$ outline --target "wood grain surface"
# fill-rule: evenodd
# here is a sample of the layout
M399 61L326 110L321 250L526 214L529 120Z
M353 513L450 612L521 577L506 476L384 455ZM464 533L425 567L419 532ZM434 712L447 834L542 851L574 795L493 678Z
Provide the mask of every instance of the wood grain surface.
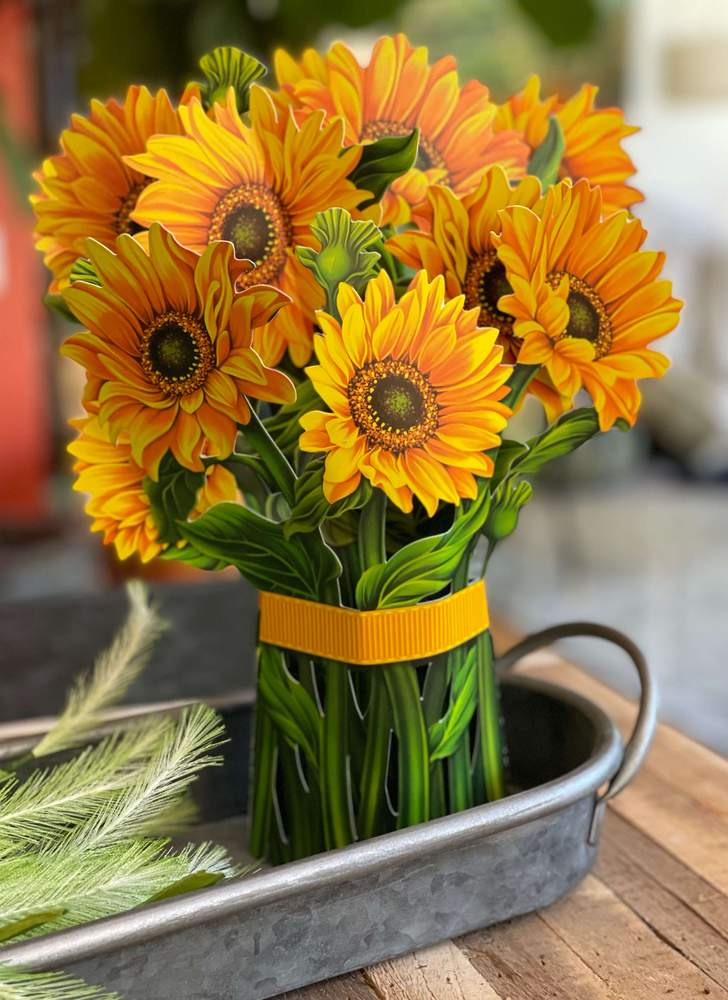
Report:
M286 994L284 1000L705 1000L728 1000L728 762L668 726L659 726L649 758L635 781L609 806L596 868L569 896L545 910L333 980ZM634 704L551 652L532 655L518 669L572 688L600 703L627 735L635 714Z

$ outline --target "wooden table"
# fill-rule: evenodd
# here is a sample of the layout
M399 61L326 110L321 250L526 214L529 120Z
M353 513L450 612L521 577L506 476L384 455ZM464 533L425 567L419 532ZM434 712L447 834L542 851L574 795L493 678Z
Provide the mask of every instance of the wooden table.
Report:
M284 995L287 1000L659 1000L728 999L728 762L664 724L658 729L650 755L638 778L608 809L597 867L574 892L548 909L334 980ZM523 662L523 670L581 691L604 707L626 733L634 716L633 704L555 655L539 652Z

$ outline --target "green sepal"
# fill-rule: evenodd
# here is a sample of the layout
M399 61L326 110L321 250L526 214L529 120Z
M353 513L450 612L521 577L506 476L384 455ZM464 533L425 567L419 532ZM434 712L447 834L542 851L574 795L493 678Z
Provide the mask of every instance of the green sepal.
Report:
M314 769L318 771L322 719L314 700L301 683L292 677L285 667L280 651L271 646L261 644L260 649L258 680L258 695L263 700L274 723L292 747L299 746Z
M20 935L35 929L60 917L66 912L66 908L54 908L46 911L32 914L26 916L7 924L0 926L0 942L6 942Z
M444 716L429 727L428 734L428 741L430 753L430 763L442 758L450 756L457 748L477 708L477 687L476 650L474 645L467 653L464 663L453 678L451 686L450 703Z
M380 254L368 248L381 241L383 235L372 221L354 220L346 209L332 208L317 214L310 228L320 243L320 251L307 247L299 247L296 252L301 263L311 271L327 295L327 310L335 314L336 293L340 282L346 282L361 293L369 280L377 273Z
M194 506L197 494L204 482L204 473L191 471L180 465L169 451L160 462L158 477L156 481L146 476L144 480L144 490L150 502L151 512L159 533L159 539L163 544L174 545L182 538L178 525L181 520L185 520Z
M529 160L527 169L528 173L539 178L544 188L554 184L558 177L558 173L565 147L564 134L558 121L553 115L549 120L547 135L543 141L532 153Z
M368 191L372 194L372 198L360 207L366 207L379 201L393 181L407 173L415 164L419 143L419 129L414 129L409 135L385 137L370 143L366 143L361 146L361 156L356 166L349 175L349 179L359 188Z
M632 425L625 419L619 416L615 421L613 426L617 429L622 432L626 432L632 430Z
M151 897L147 902L155 902L216 885L225 878L222 872L214 872L198 871L190 874L174 882Z
M453 575L471 542L482 529L489 513L490 497L488 482L480 481L477 498L467 508L463 505L457 509L452 526L442 534L425 537L404 546L385 562L372 566L363 573L356 587L357 608L366 610L407 606L439 593L451 583Z
M235 89L237 109L242 114L248 111L249 105L249 90L252 83L266 75L267 67L254 57L236 47L217 47L198 60L206 81L200 84L204 107L208 109L217 102L224 102L229 88Z
M102 283L91 261L87 258L79 257L73 264L69 275L71 283L81 281L98 287L102 287Z
M521 475L529 475L538 471L542 466L555 459L571 453L600 431L598 415L593 407L583 407L566 413L542 433L530 439L527 443L528 450L520 457L515 459L511 465L511 472L516 472Z
M484 534L493 544L501 541L513 533L517 526L521 508L532 499L533 488L528 481L520 481L516 477L506 480L502 488L498 490L492 503L489 515L484 528Z
M70 309L61 295L53 293L48 293L42 298L45 306L66 320L77 323L78 321Z
M258 589L276 592L311 600L319 600L323 584L337 578L341 569L339 562L332 550L319 539L317 544L307 544L296 536L287 540L282 525L237 504L223 501L192 522L178 522L178 531L202 555L235 567Z
M350 511L363 507L371 495L371 487L368 481L362 477L359 487L351 494L332 504L326 498L323 490L324 458L318 456L309 462L303 472L298 478L296 484L296 500L289 519L284 525L284 533L287 539L298 533L307 533L315 531L325 519L330 520L335 519Z

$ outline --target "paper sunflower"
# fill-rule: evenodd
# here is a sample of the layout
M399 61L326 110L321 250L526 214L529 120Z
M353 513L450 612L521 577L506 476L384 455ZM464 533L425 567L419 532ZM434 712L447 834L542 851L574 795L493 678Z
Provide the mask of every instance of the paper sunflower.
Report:
M342 323L322 312L317 316L323 333L314 340L318 363L306 371L330 412L314 411L302 416L301 450L325 453L324 492L331 503L355 491L363 475L404 511L411 511L415 494L431 516L441 500L453 503L476 496L476 476L489 477L494 465L486 450L496 447L510 411L502 402L511 368L501 364L502 349L496 345L497 330L478 328L478 310L465 310L462 297L446 301L443 277L430 281L422 270L397 304L392 284L385 271L367 284L364 301L347 283L340 285L337 303Z
M642 193L627 183L636 171L633 161L622 147L622 140L638 131L637 127L626 125L622 110L618 108L597 109L594 105L599 88L588 83L564 103L555 94L543 100L540 96L541 78L534 74L523 89L498 108L495 124L498 131L505 130L510 135L514 129L523 135L532 151L546 138L549 116L556 115L564 136L565 146L560 175L574 180L585 179L602 188L605 215L645 200Z
M516 132L494 132L495 105L490 102L488 88L474 80L460 87L454 57L447 56L430 65L426 47L413 47L404 34L381 37L374 46L369 64L364 68L345 44L336 42L325 56L308 49L298 63L282 49L275 52L274 65L282 97L296 108L312 111L323 108L330 117L337 116L345 123L345 143L351 144L410 134L416 126L421 132L417 165L404 176L395 181L383 199L383 222L398 225L409 221L413 208L424 202L430 183L445 183L458 193L474 189L485 167L497 161L515 175L522 173L529 151Z
M106 102L91 101L89 117L73 114L70 127L61 134L62 153L47 158L34 176L41 190L30 197L37 219L35 230L36 243L53 275L52 291L57 292L67 281L72 265L84 252L86 238L91 237L110 247L119 234L137 232L141 227L130 218L139 196L149 179L123 161L125 155L143 152L149 137L157 133L179 134L182 130L179 118L164 89L152 95L144 86L131 86L122 105L113 99Z
M633 425L642 399L636 384L639 378L663 376L670 362L648 345L676 327L682 303L671 296L671 282L659 279L665 254L640 250L647 234L639 221L622 211L603 219L601 190L581 181L574 185L565 180L548 191L541 214L517 205L503 211L501 234L493 237L513 292L501 299L501 307L514 316L513 334L523 343L517 359L520 363L543 365L558 391L570 402L582 386L589 392L599 414L601 430L608 430L619 417Z
M84 367L89 377L86 404L114 440L127 433L132 457L154 479L162 456L169 449L179 463L190 469L202 471L201 452L224 458L232 452L238 425L249 422L250 412L246 396L281 403L295 399L294 386L284 374L266 367L251 346L253 328L265 324L288 299L272 286L254 285L236 296L234 286L241 265L228 242L212 243L201 256L182 247L158 224L150 229L148 254L131 236L118 237L114 252L91 240L85 248L104 287L76 281L63 295L74 314L88 329L69 338L61 350Z
M158 136L149 141L146 153L129 159L133 167L158 180L143 190L132 218L143 226L158 220L183 244L199 253L213 240L231 240L238 257L251 260L257 269L241 279L242 286L263 282L273 283L291 297L292 302L256 340L256 346L267 364L278 364L287 347L294 364L301 367L311 356L314 311L324 303L324 294L309 271L296 259L296 246L317 246L309 228L317 213L335 204L352 211L370 196L346 179L357 161L357 151L342 152L342 125L335 123L323 125L323 113L313 115L299 126L288 109L277 111L266 91L254 85L250 92L251 126L244 125L237 110L233 91L229 91L227 104L214 107L212 121L197 100L180 110L185 132L184 136Z
M386 246L395 256L414 269L424 268L430 278L443 275L448 296L465 295L465 308L480 308L480 325L497 328L506 363L514 362L521 344L513 338L513 318L499 307L501 297L512 292L492 238L500 229L499 211L513 204L536 209L542 204L541 184L535 177L526 177L512 188L503 169L497 166L489 169L483 177L476 191L458 198L447 188L435 184L429 191L428 202L431 232L412 230L401 233L387 241ZM530 383L529 390L542 401L550 418L563 411L563 401L544 372Z
M102 532L104 544L113 544L120 559L125 559L136 553L145 564L168 547L159 540L159 532L151 511L149 499L144 490L145 471L133 460L129 443L119 439L114 445L96 417L87 417L70 422L79 432L75 440L68 445L68 450L76 459L73 469L77 476L73 489L89 496L85 509L92 519L91 531ZM198 493L193 514L198 516L218 502L236 500L238 496L237 484L233 475L220 464L207 468L204 482Z

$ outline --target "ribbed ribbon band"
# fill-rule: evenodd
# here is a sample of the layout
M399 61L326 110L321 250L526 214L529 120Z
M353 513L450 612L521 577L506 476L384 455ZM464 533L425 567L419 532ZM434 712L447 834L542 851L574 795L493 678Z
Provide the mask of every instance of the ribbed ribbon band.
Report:
M268 644L348 664L371 665L427 659L458 646L488 629L489 620L484 581L478 581L443 599L404 608L362 611L317 603L264 591L259 594L259 640Z

